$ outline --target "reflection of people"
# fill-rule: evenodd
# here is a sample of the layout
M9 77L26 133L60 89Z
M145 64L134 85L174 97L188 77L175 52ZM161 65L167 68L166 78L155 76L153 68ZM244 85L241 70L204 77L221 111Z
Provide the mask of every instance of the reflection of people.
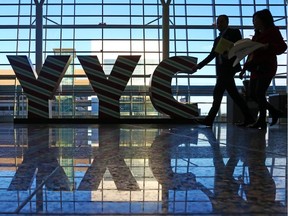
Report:
M286 212L281 203L275 200L276 196L276 186L271 174L266 164L266 154L265 150L266 146L266 130L252 130L240 129L235 126L231 126L227 132L227 154L229 158L225 164L220 150L219 143L213 135L211 131L211 136L206 136L209 140L213 154L213 159L215 170L214 197L210 197L213 207L213 208L216 213L227 213L233 211L233 213L269 213L274 214ZM243 178L242 172L237 165L240 160L243 161L243 165L248 171L248 175ZM240 194L241 189L244 189L245 196ZM239 176L237 179L234 177Z
M244 158L244 164L248 167L249 171L249 175L250 181L246 185L245 183L244 188L246 195L248 201L255 204L261 200L261 202L265 201L270 203L274 202L275 198L275 194L276 188L275 183L268 169L265 164L266 157L265 156L265 134L262 129L261 133L257 132L257 134L251 134L251 140L250 144L252 148L257 148L257 151L248 151Z
M253 131L248 131L250 139L249 146L242 155L242 159L245 165L248 169L249 177L247 182L244 182L243 187L247 200L251 210L259 212L264 210L270 213L284 213L285 211L281 203L275 200L276 196L276 185L272 176L266 164L266 140L265 136L267 131L265 130L256 131L252 130ZM250 147L253 150L249 150Z
M244 116L244 121L243 125L247 125L253 122L253 118L249 111L249 109L244 100L239 94L235 84L234 77L235 73L241 70L240 63L233 67L233 63L236 58L228 59L228 55L226 51L222 54L217 53L215 50L220 39L223 38L234 43L242 38L241 34L239 30L228 27L229 20L228 16L224 15L220 15L217 20L217 28L220 32L220 36L215 39L212 49L209 55L201 62L192 69L194 71L200 69L206 65L216 57L216 73L217 79L216 84L214 88L213 95L213 103L207 117L203 120L198 120L198 122L207 126L212 126L212 125L220 107L224 92L226 89L228 93L241 110Z
M247 61L244 65L243 69L240 74L240 78L242 79L245 72L247 70L251 72L250 85L250 94L251 98L255 100L258 104L259 108L259 117L257 121L253 124L249 125L249 127L254 128L266 128L266 109L268 109L272 117L271 126L277 123L278 119L281 114L281 112L274 108L266 99L266 92L270 84L273 77L275 76L277 68L277 55L284 53L287 47L279 30L274 24L272 15L268 9L263 9L265 10L257 11L253 16L253 24L255 29L255 33L251 41L259 42L267 45L255 51L249 55Z
M214 193L212 195L206 194L210 198L214 213L228 213L232 211L238 213L243 212L243 209L246 209L247 205L246 201L241 197L238 193L240 186L241 180L236 179L234 176L234 170L237 165L239 160L239 156L234 147L229 155L229 158L225 165L220 148L220 144L216 137L211 129L202 130L202 131L208 139L209 144L210 143L213 154L213 163L215 168L214 185L214 190L213 188ZM237 129L237 131L241 131L245 129ZM233 128L235 132L237 128Z

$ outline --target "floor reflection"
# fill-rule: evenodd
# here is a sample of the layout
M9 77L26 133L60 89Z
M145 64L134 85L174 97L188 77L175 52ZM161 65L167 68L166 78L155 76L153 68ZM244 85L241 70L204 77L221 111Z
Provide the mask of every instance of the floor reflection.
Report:
M107 124L99 125L24 125L0 124L0 213L47 214L110 214L148 214L152 215L163 214L168 215L183 214L190 215L203 214L207 215L240 214L258 215L269 214L287 215L287 125L280 125L263 130L241 128L228 124L216 124L212 129L194 125L111 125Z

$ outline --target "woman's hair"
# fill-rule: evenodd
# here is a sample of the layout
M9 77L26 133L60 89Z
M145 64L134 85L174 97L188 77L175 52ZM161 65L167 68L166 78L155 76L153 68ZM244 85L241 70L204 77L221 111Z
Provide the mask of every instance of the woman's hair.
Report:
M271 13L268 9L265 9L258 11L254 13L253 18L253 20L256 15L261 21L262 21L264 26L267 28L275 26L272 14Z

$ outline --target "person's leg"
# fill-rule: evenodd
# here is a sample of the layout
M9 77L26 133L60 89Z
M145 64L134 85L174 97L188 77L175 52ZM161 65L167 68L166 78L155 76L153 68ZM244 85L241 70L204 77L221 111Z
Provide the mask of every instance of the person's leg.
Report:
M258 106L258 104L256 91L257 87L257 83L258 83L257 79L250 79L248 89L249 87L249 96L253 101L257 103Z
M252 86L252 98L254 98L258 104L259 108L259 115L258 119L255 124L251 125L252 128L262 128L266 127L266 112L267 106L266 93L271 81L271 79L266 77L260 77L262 78L253 79Z
M247 125L252 123L255 121L246 102L245 101L241 96L238 91L235 82L234 77L230 77L232 78L227 78L226 83L226 89L228 93L236 104L240 109L243 114L244 118L244 122L239 126L247 126Z
M270 126L272 126L277 123L277 122L279 118L280 117L284 114L283 113L282 111L277 109L267 101L266 100L267 104L266 102L266 107L271 115L272 119L271 124L270 122Z
M213 123L216 116L220 108L223 96L225 89L225 83L222 78L217 78L217 79L213 92L213 100L212 107L211 107L207 116L205 119L208 122Z
M266 93L268 88L270 84L272 79L270 78L263 78L264 87L266 85L267 87L265 91L265 100L263 100L263 103L265 103L266 110L268 110L272 118L272 123L271 121L270 126L272 126L277 123L278 119L281 115L283 115L282 111L277 109L271 104L267 101L266 97Z

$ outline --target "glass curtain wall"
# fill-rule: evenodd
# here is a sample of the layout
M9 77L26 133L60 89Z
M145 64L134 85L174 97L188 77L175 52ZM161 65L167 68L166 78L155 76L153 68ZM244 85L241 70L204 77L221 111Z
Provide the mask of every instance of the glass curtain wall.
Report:
M97 55L108 78L118 55L142 55L132 75L120 100L122 117L166 117L154 108L149 98L149 84L151 75L162 60L163 41L162 26L162 4L169 4L168 0L114 0L0 0L0 108L0 115L2 119L9 118L27 118L27 99L7 59L7 55L27 55L35 67L36 59L36 3L43 2L43 37L42 41L43 49L43 63L48 55L72 55L73 59L58 89L52 104L52 117L93 118L98 116L98 99L96 94L93 90L77 57L79 55ZM287 4L285 0L200 0L172 0L169 7L169 56L195 56L200 62L210 52L213 41L218 33L214 24L219 14L227 14L230 18L230 26L240 29L244 38L250 38L253 34L252 16L255 11L266 8L270 9L274 17L276 25L280 27L283 37L287 42ZM174 98L183 103L197 103L200 111L200 115L206 115L212 103L212 93L215 82L215 68L214 61L193 75L177 74L171 82ZM277 74L268 93L286 93L287 79L287 53L278 56L278 69ZM225 95L219 114L219 120L225 119L227 112L227 99ZM243 85L241 80L236 77L236 83L241 91Z

